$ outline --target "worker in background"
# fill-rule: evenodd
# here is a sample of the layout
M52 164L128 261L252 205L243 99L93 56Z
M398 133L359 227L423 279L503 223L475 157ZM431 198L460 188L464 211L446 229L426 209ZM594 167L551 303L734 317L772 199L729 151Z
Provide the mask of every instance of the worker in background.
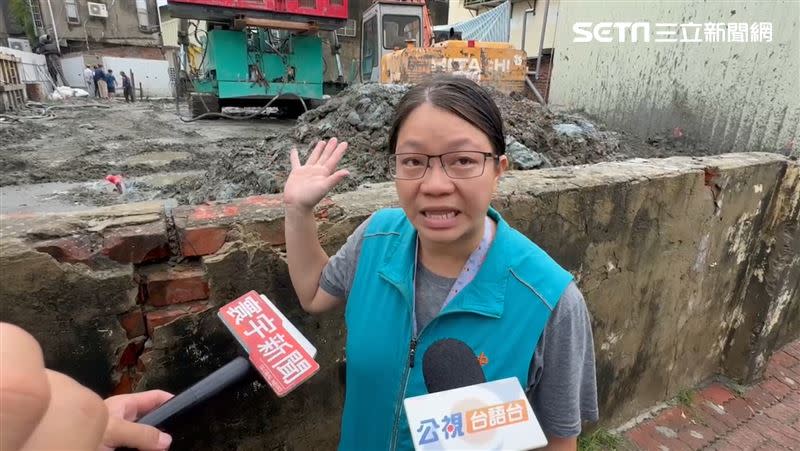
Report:
M108 86L105 80L106 75L102 64L99 64L95 70L94 76L94 80L97 91L97 97L103 99L108 99Z
M130 80L124 71L119 74L121 75L123 92L125 99L126 103L127 103L133 100L132 86Z
M94 71L88 64L84 70L84 81L86 85L87 91L90 97L95 97Z
M49 74L54 84L54 87L61 86L67 86L66 79L61 65L59 48L58 43L53 40L48 33L40 36L38 45L35 47L34 52L45 56Z
M113 70L109 69L106 75L105 80L107 84L108 96L109 98L113 98L115 94L117 82L115 77L113 73Z
M115 396L103 400L96 394L66 375L46 368L41 347L34 337L19 327L8 323L0 323L0 355L3 363L0 367L0 432L0 450L30 450L63 449L110 451L121 446L146 450L167 450L173 438L152 426L134 423L139 418L162 404L173 396L169 393L158 390Z

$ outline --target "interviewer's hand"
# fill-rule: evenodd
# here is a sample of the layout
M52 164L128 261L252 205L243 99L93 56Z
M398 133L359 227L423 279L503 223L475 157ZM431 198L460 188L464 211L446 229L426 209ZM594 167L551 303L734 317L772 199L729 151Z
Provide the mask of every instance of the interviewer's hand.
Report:
M41 348L35 338L19 327L6 323L0 323L0 428L0 450L109 450L115 447L134 447L144 450L167 450L172 438L150 426L136 424L132 422L172 397L169 393L157 390L127 395L114 396L104 402L97 394L65 375L45 368Z
M172 441L172 437L152 426L134 423L137 419L146 414L170 399L173 395L167 392L159 390L153 390L145 392L113 396L104 401L108 409L109 419L99 451L110 451L117 447L137 448L141 450L167 450Z

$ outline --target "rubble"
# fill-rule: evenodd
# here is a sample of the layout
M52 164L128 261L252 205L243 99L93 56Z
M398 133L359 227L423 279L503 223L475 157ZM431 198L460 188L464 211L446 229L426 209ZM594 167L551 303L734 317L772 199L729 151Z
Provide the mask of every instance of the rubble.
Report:
M388 147L388 137L394 114L394 108L409 87L402 85L362 84L349 87L318 108L307 112L299 118L295 126L287 130L266 136L262 145L235 149L226 155L220 156L202 178L186 180L163 191L164 196L174 196L187 203L198 203L209 200L226 200L249 195L280 192L290 169L288 154L292 147L298 148L302 158L318 141L335 137L348 141L349 147L339 166L349 169L351 175L335 188L336 193L351 190L364 183L390 181L389 169L392 159ZM491 94L501 110L508 139L507 151L513 168L526 170L544 167L588 163L612 159L621 147L615 133L597 130L595 126L580 117L555 114L521 95L508 95L490 89ZM552 124L573 121L567 125L581 129L580 136L559 133Z
M388 181L392 158L388 148L388 135L396 105L408 88L400 85L363 84L351 86L293 122L274 118L183 122L177 117L174 102L139 102L132 104L73 97L55 103L29 104L29 110L0 116L0 186L17 185L4 189L0 212L53 211L170 198L186 204L281 192L289 168L289 150L295 145L304 158L318 140L334 137L348 141L350 147L340 165L352 174L335 188L336 192L352 190L360 185ZM690 136L670 130L647 141L610 130L584 116L549 110L521 95L506 95L489 89L503 116L507 146L506 150L512 169L524 170L626 159L709 154L708 147L692 141ZM122 193L103 178L112 173L125 178L125 188ZM784 149L785 154L798 153L793 142Z

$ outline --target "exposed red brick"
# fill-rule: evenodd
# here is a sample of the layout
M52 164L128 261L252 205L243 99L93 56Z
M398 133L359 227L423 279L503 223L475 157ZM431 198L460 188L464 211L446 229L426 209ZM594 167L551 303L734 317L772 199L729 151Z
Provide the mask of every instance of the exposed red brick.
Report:
M709 444L713 440L716 438L716 434L710 428L698 423L694 423L678 431L678 438L692 449L701 449Z
M708 418L710 416L726 425L729 430L737 426L739 422L736 418L725 411L723 406L715 405L711 406L709 401L703 399L696 407L699 414L705 414L704 418Z
M768 392L772 395L779 400L791 391L790 387L773 377L770 377L759 384L759 386Z
M120 380L112 391L111 395L129 394L133 392L133 382L130 376L126 372L122 374Z
M89 236L85 235L79 235L38 242L34 247L37 251L46 253L50 255L59 262L66 263L86 263L90 261L95 251L94 246Z
M800 412L794 408L790 407L787 403L781 402L769 407L763 411L763 414L771 418L786 424L791 424L794 420L800 416Z
M726 438L729 441L742 449L755 449L767 441L768 435L766 437L750 426L746 424L731 432Z
M228 229L225 227L211 226L182 230L180 233L180 243L182 255L188 257L209 255L214 253L220 249L224 243Z
M262 195L252 196L242 199L239 203L246 205L255 205L260 207L277 208L281 208L283 205L283 200L282 195L278 194L276 195ZM320 203L323 204L326 200L329 201L331 200L327 198Z
M785 351L781 350L774 353L770 359L769 364L770 366L775 365L785 368L791 368L799 364L800 364L800 360L794 357Z
M683 408L676 406L663 410L655 417L654 422L658 425L665 426L677 430L691 425L691 421L686 413L685 413Z
M750 405L757 411L765 408L775 403L777 400L774 396L760 386L756 386L752 387L747 391L743 397L748 403Z
M722 405L726 402L734 398L735 396L728 388L723 385L718 383L714 383L698 392L698 397L712 402L718 405Z
M770 439L789 448L795 447L800 441L800 432L791 427L765 415L756 415L751 422L755 430L759 430L762 435L769 436Z
M715 413L706 407L705 410L702 406L698 406L693 410L693 414L699 423L704 425L711 429L716 436L722 436L732 428L720 419Z
M632 429L626 432L625 436L640 449L646 450L657 449L659 444L650 433L654 431L655 424L647 422Z
M154 306L162 306L198 300L207 299L210 291L204 270L200 265L193 265L170 267L162 264L157 270L146 273L146 287L147 293L145 302Z
M170 256L170 250L165 225L161 222L154 222L146 224L122 227L110 230L104 236L102 253L113 260L123 263L140 263L144 262L162 260Z
M790 343L783 347L782 351L799 360L800 360L800 339Z
M145 335L146 331L144 316L142 312L138 308L123 315L120 315L119 320L127 335L127 338L132 339L132 338Z
M740 423L748 420L756 414L756 410L748 402L741 398L734 398L724 405L726 412L736 418Z
M692 449L678 438L678 431L668 427L656 424L655 428L650 432L656 442L672 451L692 451Z
M117 368L120 369L127 367L133 366L137 363L139 355L143 350L146 337L138 337L127 344L120 355Z
M151 336L156 328L168 324L181 317L197 313L207 310L214 306L210 303L202 302L187 304L179 304L148 312L146 314L148 332Z

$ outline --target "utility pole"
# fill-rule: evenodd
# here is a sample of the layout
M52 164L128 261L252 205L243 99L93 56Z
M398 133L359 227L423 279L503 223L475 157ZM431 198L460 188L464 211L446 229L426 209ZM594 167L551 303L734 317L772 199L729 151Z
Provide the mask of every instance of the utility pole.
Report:
M51 19L51 23L52 23L55 42L59 55L61 54L60 46L59 41L56 22L55 23L55 18L53 12L51 2L51 0L47 0L48 7Z

